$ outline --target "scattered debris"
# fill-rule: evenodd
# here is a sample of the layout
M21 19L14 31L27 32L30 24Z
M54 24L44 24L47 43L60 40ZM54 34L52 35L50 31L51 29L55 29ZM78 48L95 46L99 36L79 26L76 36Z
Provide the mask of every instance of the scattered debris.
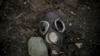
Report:
M76 13L72 11L71 10L71 14L76 15Z
M69 26L72 26L72 23L69 23Z
M75 44L78 48L82 48L80 47L84 44L82 43L75 43Z
M25 6L27 3L28 2L24 2Z

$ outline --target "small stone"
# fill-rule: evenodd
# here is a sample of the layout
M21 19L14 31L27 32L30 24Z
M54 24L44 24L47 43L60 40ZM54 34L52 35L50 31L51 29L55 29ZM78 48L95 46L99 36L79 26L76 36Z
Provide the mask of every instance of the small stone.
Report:
M72 37L70 40L71 41L73 41Z
M80 28L82 28L82 25L80 25Z
M90 9L92 8L88 7L86 8Z
M72 26L72 23L69 23L69 26Z
M92 42L92 40L89 41Z
M27 3L28 2L24 2L25 6Z
M71 14L76 15L76 13L72 11L71 10Z
M80 40L79 36L77 39L78 40Z
M3 52L6 54L6 51Z
M83 24L85 25L87 23L84 22Z
M82 48L80 47L84 44L82 43L75 43L75 44L78 48Z

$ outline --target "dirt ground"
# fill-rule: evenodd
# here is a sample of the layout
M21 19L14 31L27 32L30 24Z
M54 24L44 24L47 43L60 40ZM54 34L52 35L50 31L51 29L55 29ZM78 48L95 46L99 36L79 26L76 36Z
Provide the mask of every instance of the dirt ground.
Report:
M100 11L100 5L99 0L0 0L0 56L29 56L28 51L27 43L29 38L35 36L39 36L38 29L38 23L42 18L42 17L45 13L45 12L49 11L53 11L54 10L61 16L64 21L66 25L66 30L65 35L66 33L66 39L65 41L66 43L64 47L67 49L65 50L66 56L100 56L100 29L100 19L99 15ZM82 41L83 39L84 46L83 44L83 48L79 49L73 44L75 43L68 43L70 42L74 42L77 38L81 40Z

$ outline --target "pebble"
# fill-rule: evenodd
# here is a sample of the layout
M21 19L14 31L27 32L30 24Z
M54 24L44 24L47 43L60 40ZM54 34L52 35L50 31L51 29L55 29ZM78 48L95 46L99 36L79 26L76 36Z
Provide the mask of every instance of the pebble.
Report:
M77 39L78 40L80 40L79 36Z
M85 25L87 23L84 22L83 24Z
M27 3L28 2L24 2L25 6Z
M80 47L84 44L82 43L75 43L75 44L78 48L82 48Z
M72 23L69 23L69 26L72 26Z
M76 13L72 11L71 10L71 14L76 15Z
M90 9L92 8L88 7L86 8Z
M89 41L92 42L92 40Z

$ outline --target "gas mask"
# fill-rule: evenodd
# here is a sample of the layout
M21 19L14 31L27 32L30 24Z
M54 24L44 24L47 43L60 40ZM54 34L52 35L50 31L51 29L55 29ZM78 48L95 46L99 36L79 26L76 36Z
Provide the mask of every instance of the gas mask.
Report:
M64 37L63 33L65 30L65 24L64 23L58 15L54 12L50 12L46 13L46 15L42 18L44 19L40 21L39 24L39 29L40 33L43 37L43 38L47 45L50 55L51 56L59 56L63 53L62 48L63 50L62 46L63 48L63 41Z

